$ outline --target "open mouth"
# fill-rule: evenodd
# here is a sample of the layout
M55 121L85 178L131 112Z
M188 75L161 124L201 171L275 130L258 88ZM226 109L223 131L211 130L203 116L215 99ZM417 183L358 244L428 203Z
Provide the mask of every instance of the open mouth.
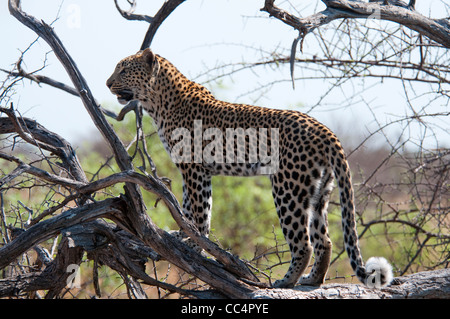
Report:
M126 89L121 91L116 94L118 99L119 103L123 105L126 104L133 99L133 92L130 90L129 90Z

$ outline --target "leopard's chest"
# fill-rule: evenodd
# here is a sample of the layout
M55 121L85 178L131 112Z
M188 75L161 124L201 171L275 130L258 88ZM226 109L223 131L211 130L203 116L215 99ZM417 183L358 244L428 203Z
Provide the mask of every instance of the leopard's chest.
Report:
M164 148L169 155L171 154L172 147L170 143L169 145L169 140L167 135L166 137L166 129L164 128L164 124L160 124L162 125L158 125L157 133L164 147Z

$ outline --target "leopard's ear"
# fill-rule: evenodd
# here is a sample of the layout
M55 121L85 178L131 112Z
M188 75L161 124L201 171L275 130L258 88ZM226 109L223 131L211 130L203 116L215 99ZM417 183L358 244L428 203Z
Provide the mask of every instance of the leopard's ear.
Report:
M149 64L149 65L151 69L153 65L155 60L156 60L154 53L148 48L147 48L142 51L142 57L145 62Z
M160 66L155 54L148 48L147 48L142 51L141 50L142 58L146 63L151 74L151 78L154 80L157 76L159 72Z

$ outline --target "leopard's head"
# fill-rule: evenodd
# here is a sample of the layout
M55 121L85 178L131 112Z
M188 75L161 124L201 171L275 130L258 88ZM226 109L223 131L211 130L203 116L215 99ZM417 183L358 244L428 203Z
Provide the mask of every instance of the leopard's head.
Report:
M146 101L151 91L151 86L158 74L159 68L159 63L155 55L149 48L138 52L134 55L125 58L118 63L113 73L107 81L106 84L113 94L117 96L119 103L126 104L132 100Z

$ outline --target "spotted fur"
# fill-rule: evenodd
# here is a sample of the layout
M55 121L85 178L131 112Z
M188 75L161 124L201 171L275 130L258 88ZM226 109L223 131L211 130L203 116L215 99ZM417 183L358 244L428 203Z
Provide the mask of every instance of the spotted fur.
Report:
M340 196L345 247L352 267L358 278L365 284L372 274L366 271L359 248L355 219L354 197L349 166L341 144L333 132L313 118L300 112L265 108L249 105L235 104L217 100L206 88L187 79L170 62L146 49L119 62L113 74L107 81L107 85L123 105L133 99L138 99L157 125L158 133L169 155L178 141L173 139L173 130L182 127L194 132L194 121L201 121L203 133L209 128L220 128L225 135L226 128L276 128L279 133L279 155L278 170L270 175L273 196L281 227L291 253L291 264L284 278L275 282L274 287L293 287L299 280L302 284L319 285L323 282L330 263L332 244L328 234L327 207L334 180L337 181ZM183 177L183 212L198 228L203 235L209 235L212 203L211 176L216 175L256 175L265 164L261 162L249 163L249 150L254 142L248 138L235 145L235 155L241 147L245 147L245 163L195 162L181 162L176 164ZM382 262L382 269L371 268L373 272L378 272L380 285L388 285L391 278L389 264ZM316 260L309 275L303 275L313 252ZM274 139L268 136L268 146ZM201 141L203 149L206 142Z

